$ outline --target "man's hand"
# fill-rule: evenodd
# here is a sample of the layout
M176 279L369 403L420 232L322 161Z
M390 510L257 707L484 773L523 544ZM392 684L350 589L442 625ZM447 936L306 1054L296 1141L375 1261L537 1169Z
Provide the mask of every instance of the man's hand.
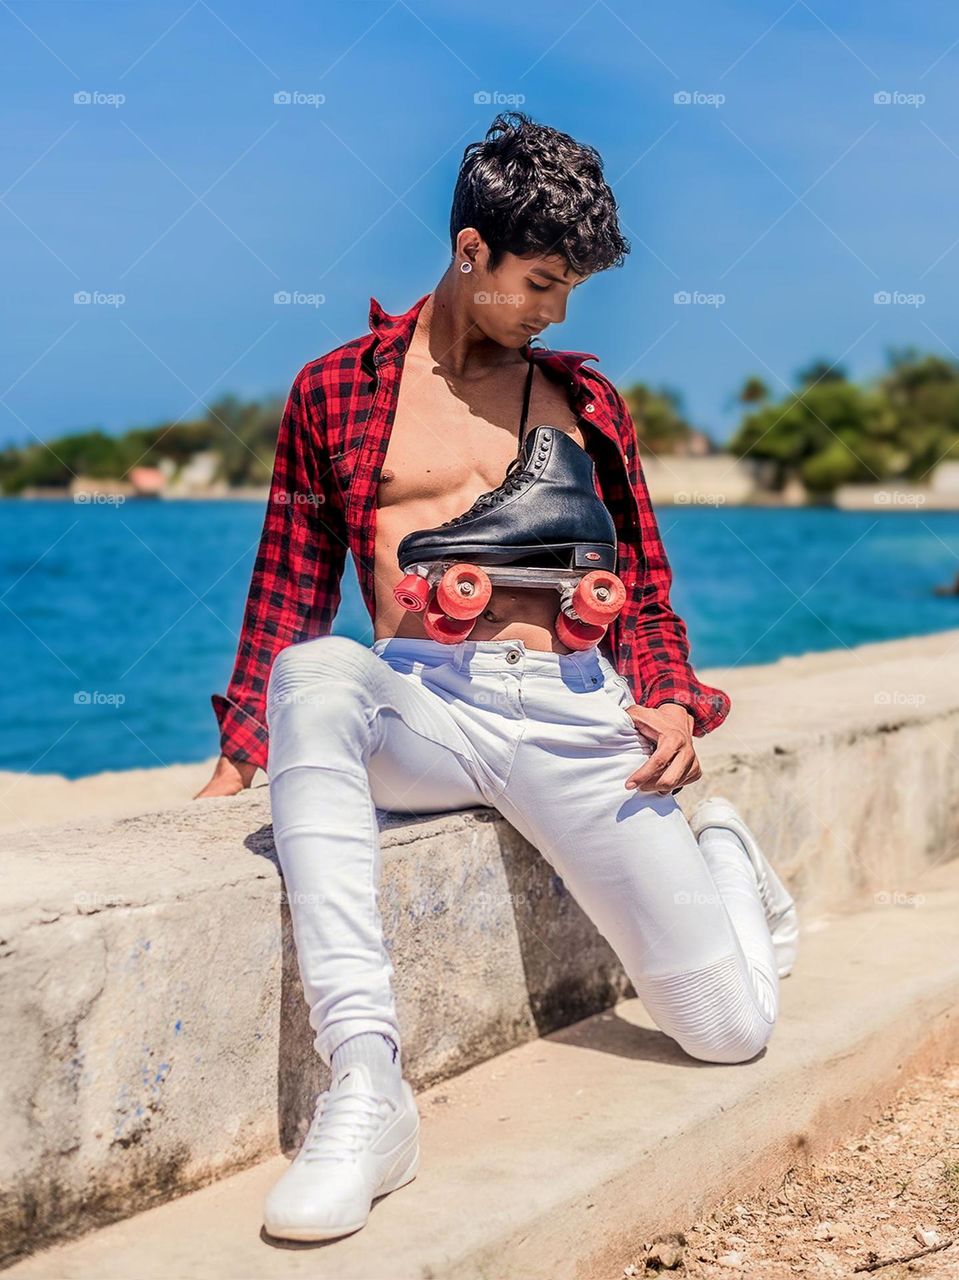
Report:
M676 703L665 703L656 708L649 708L636 704L626 709L638 731L656 743L654 752L639 770L630 775L625 784L627 789L637 788L666 796L682 786L696 781L703 775L693 745L693 718L685 707Z
M255 764L239 760L235 761L221 754L215 768L211 779L192 799L228 796L233 795L250 786L258 768Z

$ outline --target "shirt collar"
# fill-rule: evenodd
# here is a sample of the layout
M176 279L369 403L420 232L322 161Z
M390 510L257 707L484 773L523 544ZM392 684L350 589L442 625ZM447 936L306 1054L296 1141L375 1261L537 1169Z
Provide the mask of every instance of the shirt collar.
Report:
M419 299L407 312L397 315L388 314L375 297L370 297L369 328L377 339L375 362L379 364L406 352L420 311L429 297L429 293ZM524 357L551 368L578 381L581 367L586 360L599 360L598 356L588 353L552 350L544 347L534 347L528 341L522 349Z

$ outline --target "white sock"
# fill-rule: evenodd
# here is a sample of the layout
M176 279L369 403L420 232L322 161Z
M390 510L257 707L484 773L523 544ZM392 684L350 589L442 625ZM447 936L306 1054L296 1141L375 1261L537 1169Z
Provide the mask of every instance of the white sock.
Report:
M368 1068L373 1085L377 1090L399 1102L401 1095L402 1070L399 1049L392 1037L380 1032L367 1032L352 1036L335 1049L332 1055L331 1066L334 1077L346 1067L361 1063Z

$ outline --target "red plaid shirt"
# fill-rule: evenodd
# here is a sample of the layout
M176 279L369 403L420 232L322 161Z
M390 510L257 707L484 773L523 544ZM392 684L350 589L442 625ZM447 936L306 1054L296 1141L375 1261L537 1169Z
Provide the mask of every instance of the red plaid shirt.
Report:
M373 560L378 486L397 403L404 356L427 293L404 315L391 316L371 297L370 332L305 365L293 382L280 426L267 509L249 591L235 665L226 695L212 694L224 756L266 767L268 752L265 700L270 669L278 652L287 645L330 633L340 598L340 584L347 551L352 551L364 602L375 619ZM686 627L669 605L671 574L640 464L635 428L623 398L603 374L584 365L593 355L526 346L522 353L565 387L596 469L599 492L614 519L618 538L618 572L627 590L627 602L602 641L615 667L630 683L635 701L650 708L677 701L691 712L697 737L719 726L731 708L728 695L699 681L690 665Z

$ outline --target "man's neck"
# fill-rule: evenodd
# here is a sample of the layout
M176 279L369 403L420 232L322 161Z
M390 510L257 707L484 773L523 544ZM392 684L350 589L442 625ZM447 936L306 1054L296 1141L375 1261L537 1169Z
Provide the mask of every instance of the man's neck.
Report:
M462 381L483 377L490 369L524 362L522 356L487 337L471 319L462 296L458 297L457 282L451 268L443 276L424 304L418 316L411 346L429 357L435 365L451 376Z

